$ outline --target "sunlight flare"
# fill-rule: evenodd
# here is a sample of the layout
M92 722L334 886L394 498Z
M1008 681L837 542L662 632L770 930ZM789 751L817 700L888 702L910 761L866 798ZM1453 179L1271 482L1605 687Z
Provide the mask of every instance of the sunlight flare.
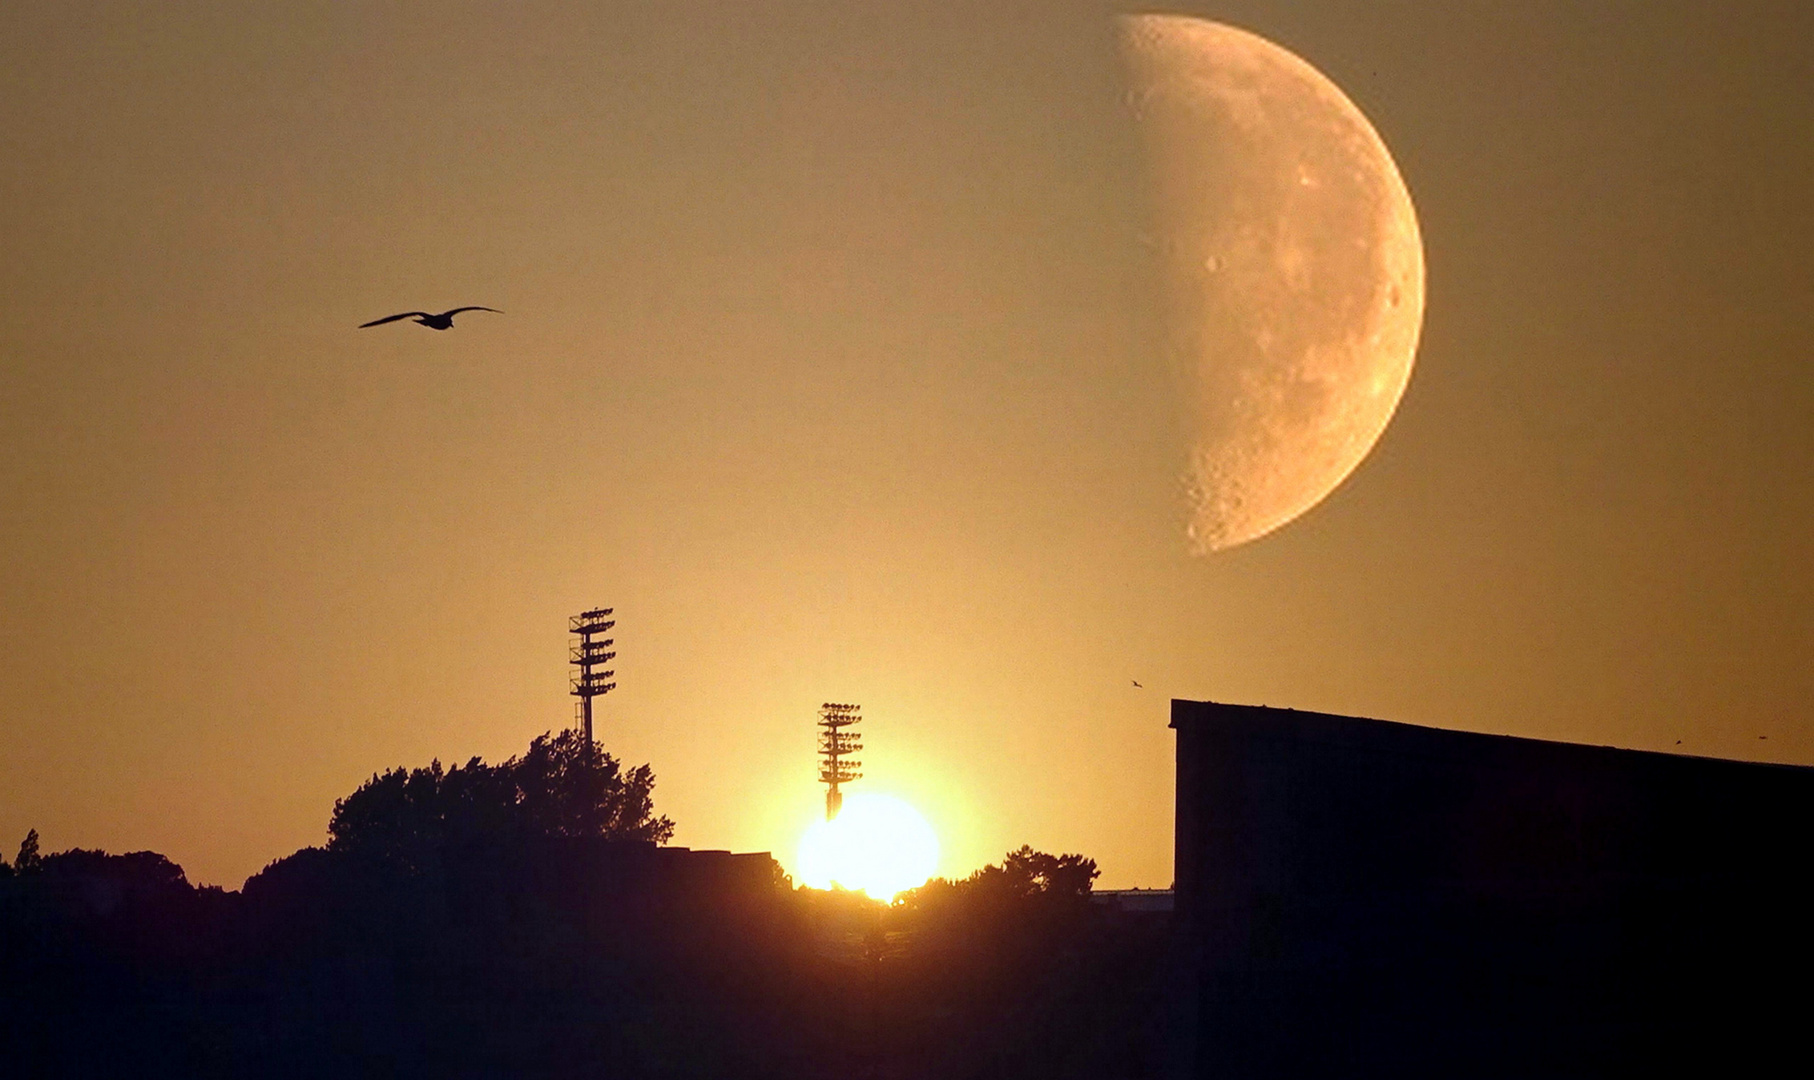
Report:
M816 822L806 832L799 845L795 872L802 883L817 888L839 887L863 892L875 899L890 900L899 893L924 883L936 870L940 847L933 829L913 807L893 796L864 793L848 795L836 820Z

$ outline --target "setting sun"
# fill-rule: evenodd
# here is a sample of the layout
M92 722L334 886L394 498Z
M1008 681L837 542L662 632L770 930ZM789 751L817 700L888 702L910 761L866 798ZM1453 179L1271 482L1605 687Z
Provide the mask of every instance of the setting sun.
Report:
M899 799L885 795L862 793L848 796L836 820L814 823L801 839L795 870L801 883L817 888L838 886L884 900L892 899L897 893L918 886L931 877L937 865L940 844L932 828L914 808Z

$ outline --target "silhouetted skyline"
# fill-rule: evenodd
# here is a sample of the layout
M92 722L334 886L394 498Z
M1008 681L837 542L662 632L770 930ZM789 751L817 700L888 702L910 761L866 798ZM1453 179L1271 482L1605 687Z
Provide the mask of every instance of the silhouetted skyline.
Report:
M1203 559L1188 553L1182 408L1157 325L1154 239L1109 6L1091 3L638 5L555 0L446 13L439 5L145 5L17 5L0 40L0 733L0 839L40 829L47 849L159 850L200 881L235 887L276 853L323 842L321 808L390 763L504 758L570 719L563 621L607 599L630 629L598 735L622 760L652 765L679 845L786 853L823 809L810 723L821 701L861 701L871 742L861 787L911 802L939 833L943 874L962 876L1019 845L1091 854L1105 887L1167 885L1171 872L1169 697L1242 701L1678 753L1814 763L1814 367L1814 218L1814 6L1597 2L1443 5L1235 0L1172 7L1250 30L1306 59L1351 97L1390 149L1415 205L1427 263L1427 315L1409 388L1373 453L1323 504L1262 540ZM473 301L497 307L444 333L353 328L381 313Z

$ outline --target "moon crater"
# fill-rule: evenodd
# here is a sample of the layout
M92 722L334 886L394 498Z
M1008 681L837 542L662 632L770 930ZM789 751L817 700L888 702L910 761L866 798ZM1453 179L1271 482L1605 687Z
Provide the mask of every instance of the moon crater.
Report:
M1190 539L1199 553L1225 549L1265 535L1301 515L1331 493L1363 460L1388 424L1408 381L1421 327L1424 298L1423 249L1409 193L1379 134L1340 89L1299 57L1251 33L1194 18L1146 15L1121 19L1121 38L1131 86L1130 101L1146 147L1167 302L1168 350L1186 388L1192 440L1186 483L1191 506Z

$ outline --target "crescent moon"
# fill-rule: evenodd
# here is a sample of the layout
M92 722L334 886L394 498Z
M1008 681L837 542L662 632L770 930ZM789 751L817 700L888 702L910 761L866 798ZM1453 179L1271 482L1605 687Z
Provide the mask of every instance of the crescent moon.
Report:
M1193 18L1141 14L1118 20L1133 112L1147 151L1158 250L1168 294L1168 348L1186 387L1192 442L1187 475L1192 547L1201 555L1251 541L1292 521L1330 494L1365 458L1391 419L1410 377L1422 322L1425 282L1422 244L1410 195L1384 142L1359 109L1329 79L1291 52L1246 31Z

